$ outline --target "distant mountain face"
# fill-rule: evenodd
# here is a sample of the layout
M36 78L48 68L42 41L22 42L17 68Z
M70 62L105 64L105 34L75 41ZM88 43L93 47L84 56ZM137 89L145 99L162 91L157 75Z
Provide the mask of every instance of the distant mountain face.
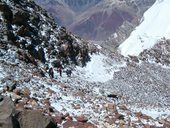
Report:
M144 11L148 9L155 1L156 0L101 0L48 0L44 1L40 0L36 0L36 2L45 8L54 16L56 21L57 21L61 24L60 25L66 26L69 30L78 35L86 39L91 40L97 40L99 41L104 40L111 36L111 35L116 32L120 30L118 29L125 23L123 22L128 22L135 26L138 24L142 16Z
M63 0L72 10L77 11L82 11L86 9L96 5L97 4L101 1L103 0Z

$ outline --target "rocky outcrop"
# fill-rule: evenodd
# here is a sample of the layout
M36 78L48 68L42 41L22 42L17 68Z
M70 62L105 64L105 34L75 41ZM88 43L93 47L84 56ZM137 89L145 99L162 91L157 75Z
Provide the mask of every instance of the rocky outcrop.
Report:
M4 13L3 14L4 19L6 19L8 23L12 23L13 15L13 14L8 5L1 3L0 6L0 11Z
M16 110L13 101L8 97L0 96L0 127L3 128L56 128L56 124L54 124L53 119L49 117L42 114L42 112L34 110L29 110L20 109L20 110L18 113Z
M60 64L77 64L82 63L83 66L89 60L88 51L88 47L87 43L71 34L67 32L65 28L57 25L52 17L49 16L46 11L42 9L38 6L32 1L29 2L25 0L19 2L13 1L8 2L4 0L0 4L0 26L1 30L0 37L2 44L6 45L7 50L10 46L15 46L16 54L20 54L17 56L21 60L36 65L38 60L44 63L50 63L51 58L53 61L60 60ZM79 59L77 58L81 58L81 63Z
M153 48L146 50L143 51L139 56L139 60L141 60L147 62L157 63L162 65L169 66L170 64L170 40L164 39L163 40L157 43Z

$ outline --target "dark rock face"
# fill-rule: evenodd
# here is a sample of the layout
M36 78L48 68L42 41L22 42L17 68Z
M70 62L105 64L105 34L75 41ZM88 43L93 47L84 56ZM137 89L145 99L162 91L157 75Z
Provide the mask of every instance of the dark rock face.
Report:
M53 18L48 15L46 11L42 9L33 2L29 2L25 0L17 2L18 1L9 1L3 0L0 4L0 33L0 40L6 47L8 50L7 44L9 44L16 47L16 51L19 55L19 59L26 61L28 63L33 63L35 66L37 63L37 59L43 63L49 63L50 59L56 60L60 60L60 63L65 64L79 64L78 59L81 56L83 65L87 62L89 58L88 53L88 47L87 43L71 34L67 32L65 28L59 26L55 23Z
M13 24L20 25L26 25L27 23L28 20L29 22L29 16L30 18L29 12L28 12L21 10L16 10L16 12L14 12L13 20Z
M8 23L11 23L13 18L13 14L8 5L1 3L0 6L0 11L4 13L3 14L4 19L6 19Z
M3 97L4 96L0 95L0 102L3 101Z

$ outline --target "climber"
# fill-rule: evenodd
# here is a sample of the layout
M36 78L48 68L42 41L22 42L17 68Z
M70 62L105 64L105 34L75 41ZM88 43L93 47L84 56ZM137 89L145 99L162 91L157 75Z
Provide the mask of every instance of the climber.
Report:
M54 72L52 66L49 70L49 74L50 78L54 78Z
M66 70L66 73L68 77L71 77L72 72L71 68L70 68Z
M60 77L62 77L62 68L61 65L58 69L59 74L60 72Z

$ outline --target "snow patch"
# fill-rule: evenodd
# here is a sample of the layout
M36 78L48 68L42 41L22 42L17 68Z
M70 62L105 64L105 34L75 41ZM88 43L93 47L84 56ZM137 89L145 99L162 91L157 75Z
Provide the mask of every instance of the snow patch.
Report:
M157 0L153 6L147 11L145 12L144 16L144 20L131 34L129 38L122 43L119 47L121 54L125 56L132 55L138 56L143 50L151 48L162 38L166 38L169 39L170 37L170 11L169 7L170 5L170 1L168 0L162 0L164 1Z
M163 109L159 108L150 108L146 109L138 108L132 108L133 112L134 111L140 112L138 111L142 112L142 113L152 117L152 118L157 119L155 118L160 118L166 115L166 116L170 115L170 109L161 108Z
M86 66L82 68L83 67L78 67L76 68L79 73L78 75L83 79L91 82L105 82L111 80L113 77L114 72L119 70L117 69L120 67L126 66L123 64L117 63L112 60L104 55L105 54L94 54L92 55L91 56L91 60L92 61L88 62Z

